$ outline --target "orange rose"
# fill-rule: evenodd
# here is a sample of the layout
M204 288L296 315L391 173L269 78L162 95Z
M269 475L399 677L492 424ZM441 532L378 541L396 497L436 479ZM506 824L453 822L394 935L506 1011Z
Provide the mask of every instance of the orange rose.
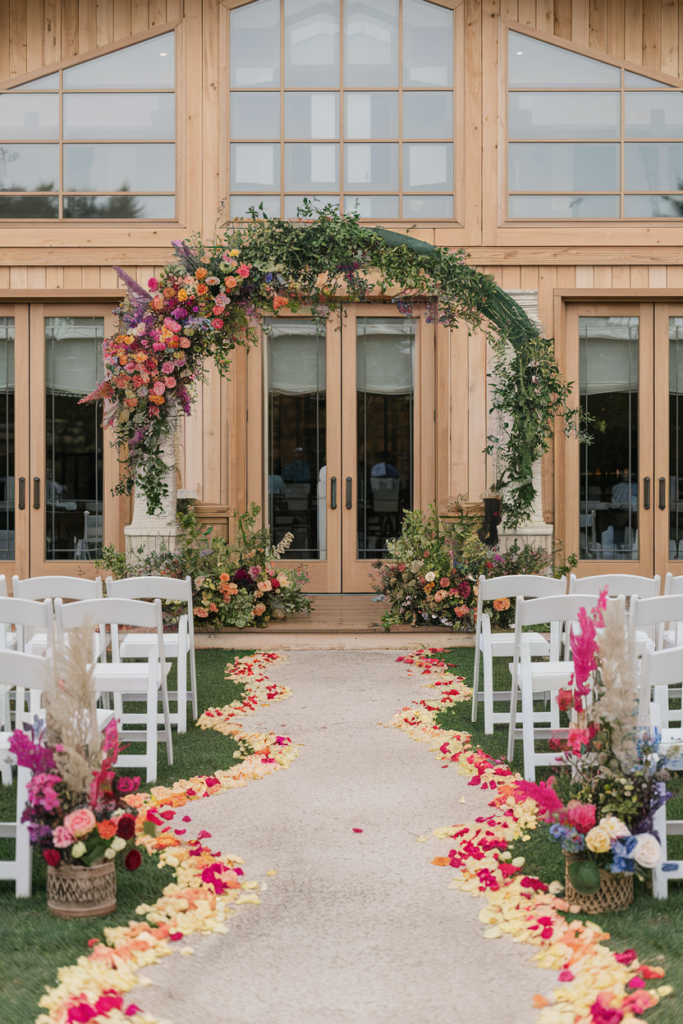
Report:
M116 823L110 820L106 820L98 823L97 828L100 837L106 841L116 835L117 829Z
M168 287L163 290L163 293L164 297L169 298L173 297L175 295L175 291L173 287Z
M197 293L201 296L207 294L209 290L207 286L203 284L199 284L197 287Z
M207 269L203 267L199 267L195 272L195 277L199 280L203 280L207 275Z
M261 616L266 610L266 605L260 602L254 606L254 616Z
M160 395L150 394L148 397L150 402L154 404L159 406L165 402L164 396Z
M237 281L235 277L229 276L224 279L225 286L229 289L233 289L237 285Z
M507 611L510 607L510 600L507 598L501 598L493 601L493 606L496 611Z

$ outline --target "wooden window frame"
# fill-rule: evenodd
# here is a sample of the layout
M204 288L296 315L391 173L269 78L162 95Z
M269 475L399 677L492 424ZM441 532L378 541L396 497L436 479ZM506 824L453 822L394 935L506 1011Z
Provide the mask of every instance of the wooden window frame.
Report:
M453 218L431 218L419 219L402 216L402 204L404 196L420 194L398 188L389 192L364 192L368 197L398 195L400 215L396 218L380 218L382 222L405 232L408 225L419 231L423 229L446 228L460 236L464 233L468 210L466 193L465 90L465 5L454 0L424 0L437 6L453 11L453 38L454 72L452 88L427 87L405 88L402 81L402 15L399 22L399 82L396 87L372 88L353 87L346 89L343 85L343 68L340 68L340 86L332 88L290 87L284 85L284 62L282 50L284 45L283 18L281 1L281 63L279 87L270 90L242 88L238 92L280 93L281 133L278 139L233 140L230 136L230 98L231 94L229 57L230 37L229 12L257 0L220 0L221 76L220 120L221 126L220 193L229 203L231 194L255 195L259 189L232 191L230 185L230 143L243 141L252 144L280 144L280 189L268 194L280 197L280 212L284 216L285 195L300 195L307 190L286 190L284 186L284 143L314 144L335 142L340 146L339 169L341 174L337 192L319 193L320 201L340 199L342 206L346 195L357 195L359 189L344 189L344 167L343 144L356 142L398 145L399 179L401 184L403 167L402 92L452 92L454 105L453 136L447 139L409 139L405 142L448 143L453 144L453 191L425 192L425 196L454 195ZM373 139L353 140L344 138L343 108L345 92L396 92L399 96L399 136L394 139ZM335 139L284 139L284 96L286 92L327 92L339 95L340 109L339 137ZM376 223L378 217L361 218L363 223Z

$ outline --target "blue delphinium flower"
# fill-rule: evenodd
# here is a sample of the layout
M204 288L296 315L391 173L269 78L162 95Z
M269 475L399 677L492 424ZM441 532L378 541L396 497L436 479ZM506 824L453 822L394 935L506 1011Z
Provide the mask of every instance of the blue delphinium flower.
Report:
M273 274L271 273L266 273L265 276L265 281L270 284L273 280Z
M610 867L611 873L633 873L635 869L635 862L634 858L630 856L633 852L637 844L637 837L632 835L613 840L612 845L612 855L613 859Z

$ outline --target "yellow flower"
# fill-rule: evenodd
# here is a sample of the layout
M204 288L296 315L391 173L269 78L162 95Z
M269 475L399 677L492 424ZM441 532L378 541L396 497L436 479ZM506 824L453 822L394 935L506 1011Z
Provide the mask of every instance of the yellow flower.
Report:
M239 250L237 249L233 249L228 252L231 257L235 257L239 256Z
M586 845L589 850L596 853L607 853L611 847L611 839L606 829L600 826L595 826L586 834Z

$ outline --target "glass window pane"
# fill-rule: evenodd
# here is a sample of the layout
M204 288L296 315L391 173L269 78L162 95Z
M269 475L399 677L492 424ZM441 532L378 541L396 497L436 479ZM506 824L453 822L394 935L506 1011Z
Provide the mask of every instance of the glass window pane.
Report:
M403 0L403 86L449 86L453 84L453 12L423 0Z
M573 139L606 138L621 138L620 93L586 93L509 93L508 134L509 138L546 139L562 138Z
M404 511L412 508L413 486L413 418L415 321L411 319L359 317L357 321L357 485L356 501L357 513L357 558L383 558L387 553L387 541L399 535Z
M295 190L320 189L324 191L339 190L339 144L306 144L286 143L285 148L285 190Z
M258 0L230 12L230 51L231 83L233 87L257 88L262 87L280 87L280 0Z
M620 217L620 199L618 195L589 196L556 195L548 196L538 195L526 196L509 196L509 218L611 218Z
M626 88L631 88L646 89L644 88L661 89L674 88L673 86L669 86L664 83L657 81L648 77L642 76L626 70L625 72L624 83Z
M453 96L452 92L404 92L403 97L403 138L439 138L452 139L454 133Z
M55 145L10 145L0 146L0 191L59 191L59 147Z
M603 86L619 88L621 83L621 70L609 64L577 54L558 46L540 41L511 31L509 35L509 85L515 87L580 87Z
M235 92L231 94L230 127L231 138L238 139L271 139L280 137L280 94L268 92L256 93L245 93Z
M117 195L105 196L65 196L63 200L63 217L68 218L129 219L170 219L175 217L175 196L131 196L124 192Z
M339 138L339 93L285 93L285 138Z
M284 217L287 219L303 219L303 214L301 210L304 199L308 199L313 209L313 215L311 219L317 219L319 212L324 206L331 205L339 210L339 197L335 195L307 196L293 196L289 195L284 197Z
M683 143L630 143L625 145L625 188L641 191L660 189L668 189L679 190L683 189Z
M364 93L353 92L345 94L345 138L366 139L399 138L399 110L398 93L388 92ZM404 105L406 98L408 94L404 94Z
M346 195L344 202L344 208L347 213L357 212L363 218L399 219L399 196L354 196Z
M408 195L403 197L403 218L425 218L429 219L444 218L452 219L454 215L454 203L452 195L421 196Z
M14 359L15 323L13 317L0 317L0 561L13 560L15 556L15 440L14 395L15 392Z
M286 533L293 533L294 540L287 553L287 558L324 560L327 556L326 531L327 487L326 450L326 334L310 320L290 320L285 322L271 318L268 322L271 330L267 337L269 395L268 402L268 503L272 544L279 543Z
M403 170L403 191L430 191L453 190L453 143L441 144L429 143L425 144L413 143L406 143L403 148L404 163Z
M273 217L278 218L280 215L280 196L260 196L256 195L248 196L241 196L232 196L230 200L230 216L234 218L242 218L251 219L249 211L252 206L259 211L259 217L263 217L263 213L259 210L260 204L263 204L263 211L267 217Z
M0 96L0 137L7 139L25 140L55 139L59 138L59 98L57 94L16 95L5 94Z
M63 70L63 84L65 89L100 88L104 89L161 88L173 88L175 80L175 36L172 32L124 48Z
M660 138L683 138L683 93L674 92L670 93L628 93L625 97L625 137Z
M670 479L669 502L669 560L683 559L683 317L669 317L669 469Z
M48 560L95 559L101 552L103 525L103 491L102 458L103 444L101 402L81 406L78 401L93 390L104 374L102 347L104 324L102 317L47 317L45 321L46 385L46 468L45 501L46 554Z
M279 144L231 144L231 188L235 190L247 190L262 189L275 190L280 188Z
M346 0L344 19L344 81L346 87L398 87L398 68L399 10L398 0Z
M683 216L683 195L672 196L662 195L655 196L637 195L625 195L624 200L624 217L668 217L679 218Z
M156 191L173 191L175 187L175 144L107 144L101 145L72 144L64 146L64 191L114 192L136 191L149 192Z
M285 0L285 38L284 42L285 64L285 86L318 88L339 86L339 0Z
M639 317L579 317L580 362L579 367L580 402L584 411L605 425L601 431L593 431L593 443L581 446L580 465L580 558L594 560L635 559L639 558L638 539L638 399L639 377Z
M58 73L54 73L11 88L13 92L49 89L59 89L59 77Z
M175 135L175 95L170 93L158 93L117 94L111 93L87 94L64 94L63 138L68 139L173 139Z
M49 219L57 218L59 205L57 196L22 196L0 195L0 218L16 218Z
M378 144L346 144L344 148L345 154L345 188L374 191L394 191L398 189L398 165L399 159L398 144L380 143Z
M619 189L620 176L620 144L575 143L538 143L511 143L509 147L508 169L509 173L509 189L516 191L544 191L548 190L607 191Z

